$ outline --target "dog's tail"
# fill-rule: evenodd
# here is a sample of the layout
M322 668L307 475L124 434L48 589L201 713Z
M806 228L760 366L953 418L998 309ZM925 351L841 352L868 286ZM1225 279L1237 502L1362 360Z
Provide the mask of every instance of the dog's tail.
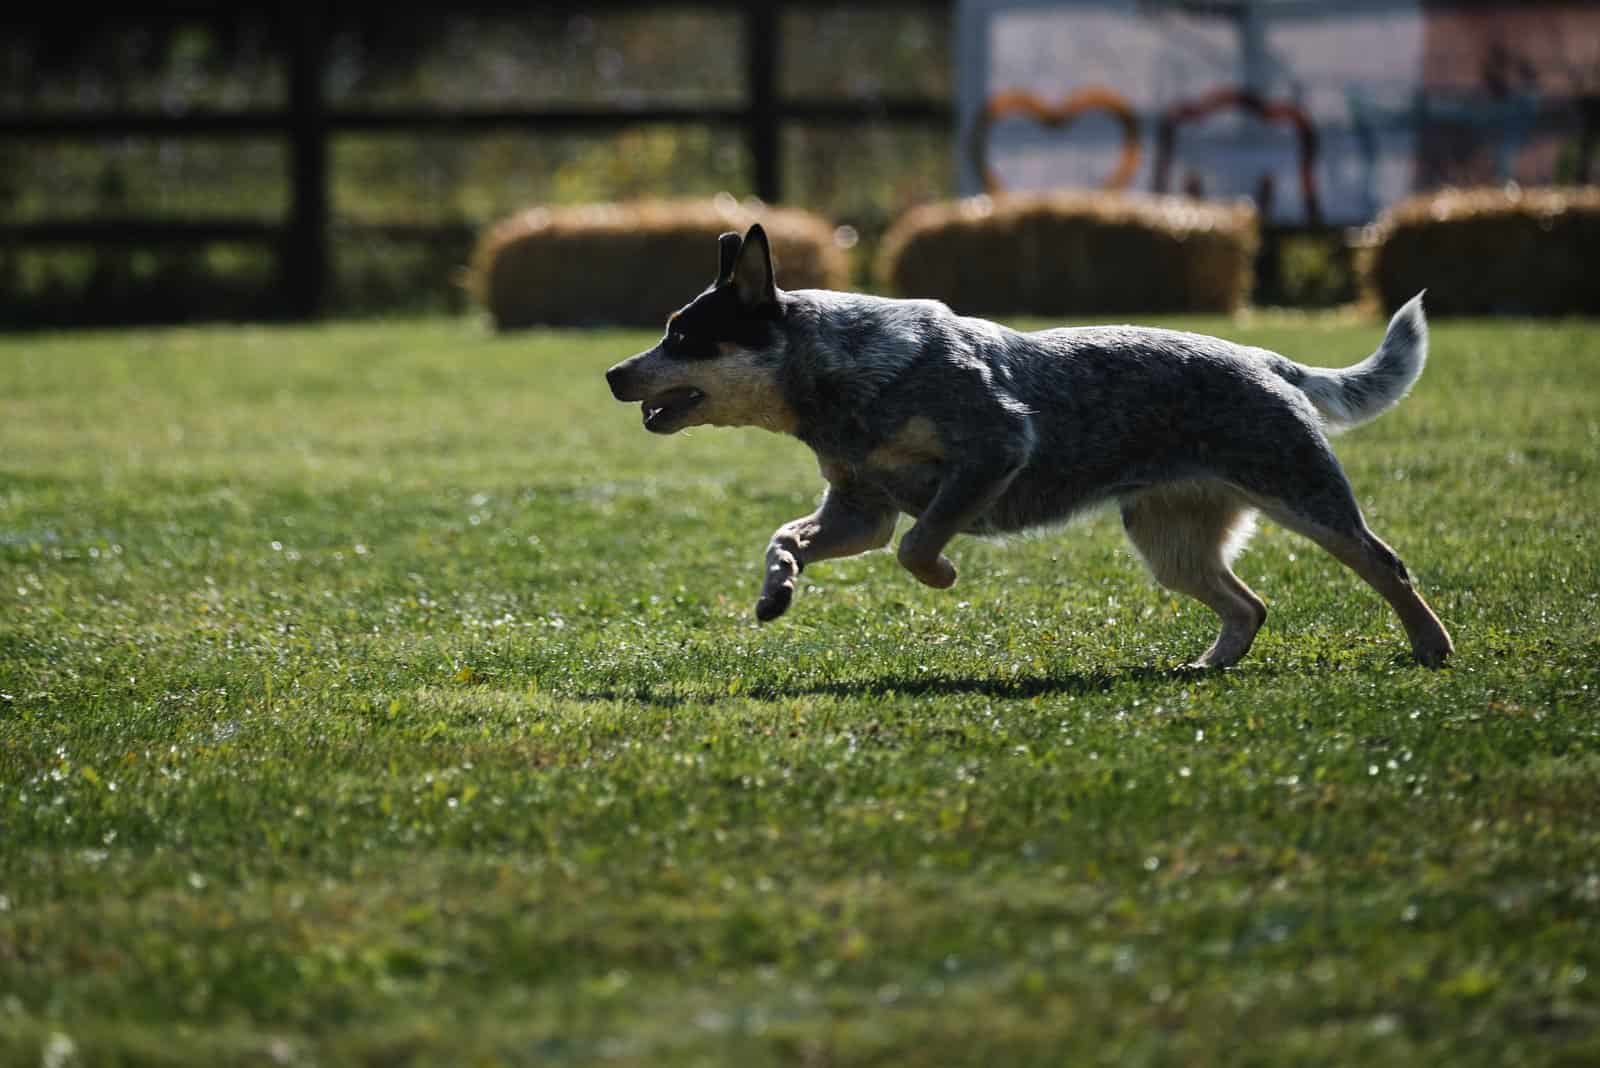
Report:
M1304 392L1334 432L1341 431L1368 422L1396 405L1407 393L1423 371L1428 345L1427 326L1422 306L1421 291L1394 314L1378 349L1363 361L1345 369L1323 369L1294 364L1292 373L1278 372Z

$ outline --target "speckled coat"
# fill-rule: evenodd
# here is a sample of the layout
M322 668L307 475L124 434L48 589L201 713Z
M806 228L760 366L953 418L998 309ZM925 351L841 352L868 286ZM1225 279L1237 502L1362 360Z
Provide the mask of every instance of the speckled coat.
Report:
M900 514L914 517L897 557L918 579L937 588L952 585L957 574L942 550L957 533L1006 533L1059 522L1100 503L1118 504L1129 536L1160 582L1206 603L1222 620L1222 633L1195 665L1224 667L1244 655L1266 615L1264 604L1230 570L1259 510L1314 540L1372 584L1399 613L1420 662L1437 666L1451 651L1450 638L1414 589L1403 563L1368 529L1329 442L1329 433L1369 420L1398 402L1420 375L1428 349L1420 295L1396 314L1377 352L1354 367L1335 371L1308 367L1269 351L1198 334L1129 326L1069 328L1023 333L982 319L960 316L939 302L777 287L765 235L756 227L745 237L723 235L718 280L670 320L661 343L608 371L617 398L641 401L647 428L663 434L697 424L760 426L794 435L813 449L829 486L821 507L773 534L757 615L766 621L784 613L805 564L887 545Z

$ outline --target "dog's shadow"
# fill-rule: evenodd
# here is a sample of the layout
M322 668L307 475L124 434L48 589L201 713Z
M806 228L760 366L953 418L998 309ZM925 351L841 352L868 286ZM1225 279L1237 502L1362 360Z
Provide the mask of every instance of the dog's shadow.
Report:
M1014 675L1007 677L928 675L894 675L857 679L828 680L794 687L792 693L844 697L880 696L888 692L913 697L980 695L999 698L1020 699L1057 695L1068 696L1102 693L1128 683L1146 684L1207 677L1207 671L1186 668L1162 668L1141 665L1096 672L1064 672Z
M758 682L738 690L737 698L771 700L810 696L844 698L881 697L891 694L913 698L979 695L1000 699L1026 700L1041 697L1070 697L1104 693L1125 685L1145 686L1221 678L1220 671L1177 666L1130 665L1101 671L1022 674L1007 677L893 674L859 678L802 681L786 685L769 685ZM576 694L580 699L635 702L658 707L719 703L732 697L716 685L706 686L704 695L695 692L702 687L682 682L659 688L646 686L610 688ZM1251 674L1272 673L1269 668L1256 667Z

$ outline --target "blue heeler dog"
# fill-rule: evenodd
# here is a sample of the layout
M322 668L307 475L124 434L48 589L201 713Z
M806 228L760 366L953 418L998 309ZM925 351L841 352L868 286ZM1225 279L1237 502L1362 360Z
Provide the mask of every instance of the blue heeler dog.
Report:
M798 574L811 563L884 547L902 512L915 520L900 542L897 560L921 582L942 589L955 583L956 569L942 551L958 533L999 534L1059 522L1100 503L1117 502L1128 535L1161 585L1198 599L1221 618L1221 634L1191 666L1224 668L1246 654L1266 616L1265 604L1229 569L1260 512L1322 546L1380 593L1398 613L1419 663L1436 668L1453 652L1450 636L1415 589L1401 559L1368 528L1328 439L1329 433L1368 421L1397 403L1420 375L1427 349L1420 294L1395 314L1377 351L1350 369L1305 367L1273 352L1190 333L1121 325L1021 333L982 319L958 316L940 302L777 288L768 239L758 225L720 237L720 267L715 282L669 319L659 344L611 368L605 376L617 400L642 403L645 429L665 435L693 425L754 426L791 434L813 448L829 486L817 511L779 527L770 541L756 616L771 621L789 608Z

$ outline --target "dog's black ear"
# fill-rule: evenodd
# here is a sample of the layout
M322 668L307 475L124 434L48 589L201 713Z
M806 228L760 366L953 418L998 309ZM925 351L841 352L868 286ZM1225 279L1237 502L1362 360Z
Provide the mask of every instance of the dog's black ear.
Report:
M719 287L728 284L733 278L736 262L743 242L738 232L727 232L719 235L719 266L715 285Z
M777 291L771 251L764 229L758 223L751 226L745 236L738 253L733 273L733 281L741 303L752 308L777 307Z

